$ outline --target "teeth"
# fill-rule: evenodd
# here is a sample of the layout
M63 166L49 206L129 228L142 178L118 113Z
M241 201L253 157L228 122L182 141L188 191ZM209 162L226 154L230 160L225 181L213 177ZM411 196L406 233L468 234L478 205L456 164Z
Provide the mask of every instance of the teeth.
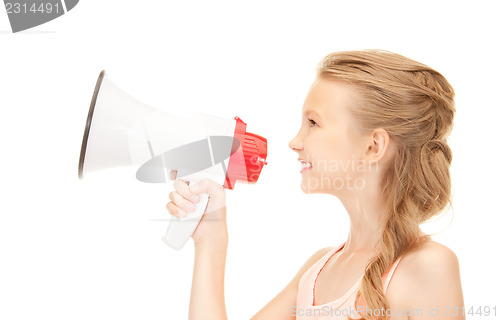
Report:
M301 169L309 167L312 167L312 164L307 162L301 162Z

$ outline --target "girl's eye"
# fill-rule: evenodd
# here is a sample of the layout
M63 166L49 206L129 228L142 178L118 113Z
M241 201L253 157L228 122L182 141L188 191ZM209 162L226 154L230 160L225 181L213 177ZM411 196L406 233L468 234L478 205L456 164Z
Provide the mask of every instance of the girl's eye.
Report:
M317 127L317 124L314 120L310 119L308 119L311 125L314 126L316 125Z

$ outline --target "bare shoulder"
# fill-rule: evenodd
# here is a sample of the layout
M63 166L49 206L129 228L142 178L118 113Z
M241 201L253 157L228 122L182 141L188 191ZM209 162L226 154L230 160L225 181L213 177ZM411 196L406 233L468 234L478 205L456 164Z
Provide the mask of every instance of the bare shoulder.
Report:
M459 261L455 253L448 247L430 239L418 248L408 253L403 256L390 284L387 293L387 297L391 303L404 308L412 309L432 305L437 305L460 308L463 304L463 300L459 268Z
M441 271L447 271L451 267L458 267L458 259L455 253L448 247L432 240L429 240L416 249L403 256L399 268L401 273L405 271L413 276L418 275L425 276L425 277L434 275Z
M325 255L335 247L326 247L317 251L308 258L299 270L295 276L292 281L296 284L298 285L300 279L304 273L318 261Z
M304 266L307 265L310 267L325 255L329 252L335 248L335 247L331 246L333 247L328 247L322 248L320 249L310 256L310 257L306 262Z

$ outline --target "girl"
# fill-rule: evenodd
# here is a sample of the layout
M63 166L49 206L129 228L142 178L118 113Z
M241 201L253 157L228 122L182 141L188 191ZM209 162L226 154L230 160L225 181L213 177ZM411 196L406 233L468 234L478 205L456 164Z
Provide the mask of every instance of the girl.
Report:
M394 53L378 50L329 53L318 65L317 76L308 93L303 108L301 129L288 146L297 153L303 168L301 188L306 193L325 193L333 195L341 201L350 217L350 230L347 240L341 245L322 249L313 254L284 289L251 319L292 319L464 319L464 305L457 257L449 248L433 241L418 226L441 212L451 204L451 189L450 168L452 153L446 139L452 130L455 111L453 88L441 74L425 65ZM189 319L227 319L224 298L224 273L227 243L225 192L221 186L207 179L191 187L181 180L176 180L167 207L171 215L178 216L184 211L192 211L200 193L209 193L210 199L206 212L192 237L195 245L195 258L189 315Z

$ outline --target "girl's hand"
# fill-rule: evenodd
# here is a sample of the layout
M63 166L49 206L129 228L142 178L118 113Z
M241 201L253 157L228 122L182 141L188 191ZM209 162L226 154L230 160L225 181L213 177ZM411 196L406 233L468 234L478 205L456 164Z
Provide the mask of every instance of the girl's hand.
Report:
M185 217L189 212L194 212L195 206L200 200L199 193L206 193L210 196L207 207L199 223L192 236L195 246L200 243L218 243L227 241L226 206L226 200L225 191L222 186L218 185L215 181L208 179L204 179L193 185L189 186L187 182L183 180L175 180L173 185L175 190L168 195L171 201L167 203L166 207L170 214L177 217Z

